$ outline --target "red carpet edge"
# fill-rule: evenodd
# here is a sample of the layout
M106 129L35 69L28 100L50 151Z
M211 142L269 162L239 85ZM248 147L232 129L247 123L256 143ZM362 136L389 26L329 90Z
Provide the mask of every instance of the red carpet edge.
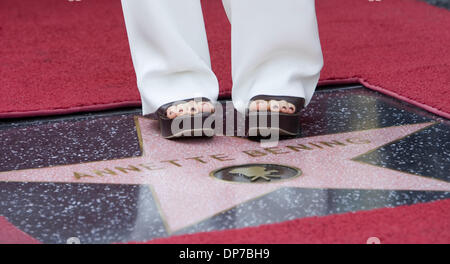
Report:
M101 111L129 107L141 107L141 101L126 101L124 102L112 103L92 105L75 107L71 107L47 110L38 110L18 112L10 112L0 113L0 118L17 118L41 116L62 115L82 112L97 111ZM431 106L421 103L378 86L372 85L361 78L350 78L344 79L323 80L319 81L319 86L323 85L346 84L355 84L359 83L368 88L416 106L434 114L450 119L450 113L445 112Z
M314 244L318 243L333 244L366 244L370 237L378 237L382 244L423 244L427 243L434 244L445 244L450 243L450 199L431 202L390 208L384 208L357 212L332 215L320 217L310 217L261 226L193 234L157 239L145 242L128 242L132 243L197 244L269 244Z

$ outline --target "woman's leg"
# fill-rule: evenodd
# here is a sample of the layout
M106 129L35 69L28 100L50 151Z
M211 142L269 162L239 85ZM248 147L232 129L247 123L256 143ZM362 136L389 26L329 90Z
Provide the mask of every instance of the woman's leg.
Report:
M210 59L201 6L199 0L122 0L122 4L130 47L143 107L143 115L153 113L162 105L174 101L197 97L206 97L213 101L217 100L218 92L218 82L210 66Z
M232 92L233 102L238 111L243 112L248 106L250 98L260 94L285 96L302 97L309 103L319 79L319 74L323 65L323 61L316 18L314 0L223 0L226 11L232 26L232 64L233 88Z

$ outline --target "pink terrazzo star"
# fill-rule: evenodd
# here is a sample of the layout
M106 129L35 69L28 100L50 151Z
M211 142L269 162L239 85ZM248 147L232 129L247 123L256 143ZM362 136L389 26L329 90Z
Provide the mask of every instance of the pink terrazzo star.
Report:
M159 136L157 122L143 118L137 118L136 121L139 126L142 139L143 156L122 159L52 167L4 172L0 172L0 181L47 182L72 182L118 184L147 184L152 188L155 200L159 203L160 211L169 233L179 230L249 200L266 194L283 187L369 189L414 190L433 190L450 191L450 183L353 161L353 158L422 129L434 123L426 123L304 138L293 139L281 141L277 147L264 148L259 143L236 137L215 137L211 139L165 140ZM210 176L211 172L219 168L249 163L273 163L300 168L303 172L300 177L279 181L248 183L226 182Z

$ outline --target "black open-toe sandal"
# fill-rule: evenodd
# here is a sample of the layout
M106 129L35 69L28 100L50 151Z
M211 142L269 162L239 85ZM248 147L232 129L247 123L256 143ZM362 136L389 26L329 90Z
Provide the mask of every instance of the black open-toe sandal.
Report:
M304 108L305 102L304 98L299 97L283 96L262 95L258 95L251 98L249 105L246 111L246 116L247 136L252 137L262 137L269 136L273 133L277 133L281 136L294 136L298 134L300 129L300 111ZM278 123L276 120L278 117Z
M214 135L214 106L208 98L192 98L184 100L168 103L158 108L158 110L150 117L159 120L161 135L165 138L169 139L173 138L205 136L210 137Z

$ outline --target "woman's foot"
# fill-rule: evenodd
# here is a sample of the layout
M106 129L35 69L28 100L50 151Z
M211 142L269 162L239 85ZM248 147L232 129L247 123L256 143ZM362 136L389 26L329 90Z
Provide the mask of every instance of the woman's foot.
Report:
M160 106L153 116L155 119L159 120L161 135L165 138L196 137L199 136L205 136L210 137L214 135L215 129L214 115L215 109L213 103L207 98L202 97L200 98L192 98L168 103ZM182 117L179 119L176 117Z
M252 101L251 101L249 105L249 111L252 112L266 112L264 111L279 112L288 114L292 114L295 113L296 109L295 105L286 101L287 100L265 100L260 99Z
M299 132L300 126L300 112L305 104L304 98L299 97L285 96L257 95L250 99L250 102L248 106L247 119L247 123L246 127L248 128L247 135L250 136L265 137L269 135L274 135L274 133L284 136L295 136Z
M168 107L166 111L166 115L169 119L173 119L179 116L188 115L194 115L200 113L214 113L214 107L212 103L208 101L197 101L191 100L185 103L181 103Z

